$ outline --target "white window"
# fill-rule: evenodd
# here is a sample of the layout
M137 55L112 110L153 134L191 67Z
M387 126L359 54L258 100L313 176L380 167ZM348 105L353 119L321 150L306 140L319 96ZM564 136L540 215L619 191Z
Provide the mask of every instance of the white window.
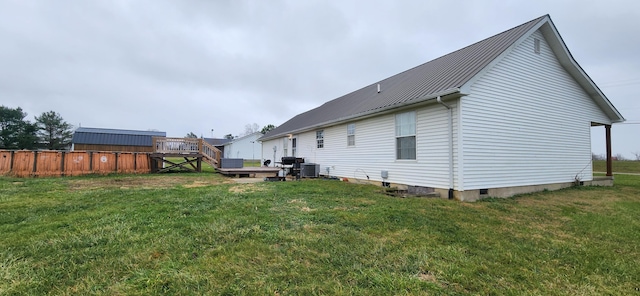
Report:
M355 146L355 124L352 123L347 125L347 145L350 146Z
M323 148L324 146L324 132L323 130L320 130L316 131L316 134L317 148Z
M286 157L288 156L288 139L286 136L283 140L283 156Z
M297 138L293 138L292 141L292 156L296 157L297 143Z
M414 111L398 114L397 113L395 119L396 133L396 159L416 159L416 116Z

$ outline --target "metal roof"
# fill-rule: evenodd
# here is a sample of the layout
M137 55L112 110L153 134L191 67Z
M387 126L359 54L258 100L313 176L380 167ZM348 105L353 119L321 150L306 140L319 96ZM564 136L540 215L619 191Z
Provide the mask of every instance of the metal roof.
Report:
M263 136L261 140L271 139L291 133L302 131L309 128L360 116L365 114L411 103L416 103L435 94L445 94L453 92L461 87L512 45L532 28L549 16L546 15L448 54L365 87L330 101L316 108L300 114L294 117ZM380 92L377 91L380 84Z
M220 138L204 138L204 141L211 145L216 146L223 146L223 145L232 141L232 139Z
M166 137L166 132L152 131L123 130L117 129L89 128L81 127L76 129L73 135L72 143L77 144L109 145L141 146L152 146L152 137L156 136L159 137Z

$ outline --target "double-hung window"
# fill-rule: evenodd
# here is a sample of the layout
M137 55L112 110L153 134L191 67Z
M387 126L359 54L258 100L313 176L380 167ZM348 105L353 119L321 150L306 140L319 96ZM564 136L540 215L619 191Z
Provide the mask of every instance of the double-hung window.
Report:
M317 148L324 148L324 132L323 130L319 130L315 132L317 133L316 134Z
M353 123L347 125L347 145L350 146L355 146L355 124Z
M414 111L402 113L395 115L396 139L396 159L416 159L416 115Z

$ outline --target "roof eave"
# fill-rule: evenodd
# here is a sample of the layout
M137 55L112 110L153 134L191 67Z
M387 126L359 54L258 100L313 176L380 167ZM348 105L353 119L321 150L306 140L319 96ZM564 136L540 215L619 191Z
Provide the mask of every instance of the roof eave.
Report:
M558 58L559 62L565 69L582 87L607 115L613 123L625 122L625 118L621 114L577 62L572 55L558 31L549 16L548 19L540 28L541 32Z
M446 90L411 100L381 108L375 109L341 118L316 124L301 128L282 132L274 135L264 136L258 139L260 141L265 141L275 139L286 136L290 134L296 134L334 125L349 121L352 121L356 119L362 119L382 114L391 111L413 105L416 105L434 100L438 97L442 97L456 94L465 95L460 92L460 88L451 88Z

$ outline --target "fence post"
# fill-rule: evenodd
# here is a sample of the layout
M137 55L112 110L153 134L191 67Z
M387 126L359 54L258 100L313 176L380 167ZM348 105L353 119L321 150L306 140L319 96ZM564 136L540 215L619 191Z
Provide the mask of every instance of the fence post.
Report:
M115 152L114 151L115 157L115 173L118 173L118 164L119 154L121 153Z
M65 172L64 168L65 158L67 152L66 151L62 151L61 153L61 157L60 168L61 176L62 176L66 175L63 173Z
M37 169L37 156L38 152L37 151L33 151L34 160L32 172L32 175L36 175Z
M93 152L91 151L87 152L89 153L89 172L92 173L93 173Z
M11 152L10 150L10 168L9 172L11 173L13 171L14 163L14 152L16 152L12 150Z

